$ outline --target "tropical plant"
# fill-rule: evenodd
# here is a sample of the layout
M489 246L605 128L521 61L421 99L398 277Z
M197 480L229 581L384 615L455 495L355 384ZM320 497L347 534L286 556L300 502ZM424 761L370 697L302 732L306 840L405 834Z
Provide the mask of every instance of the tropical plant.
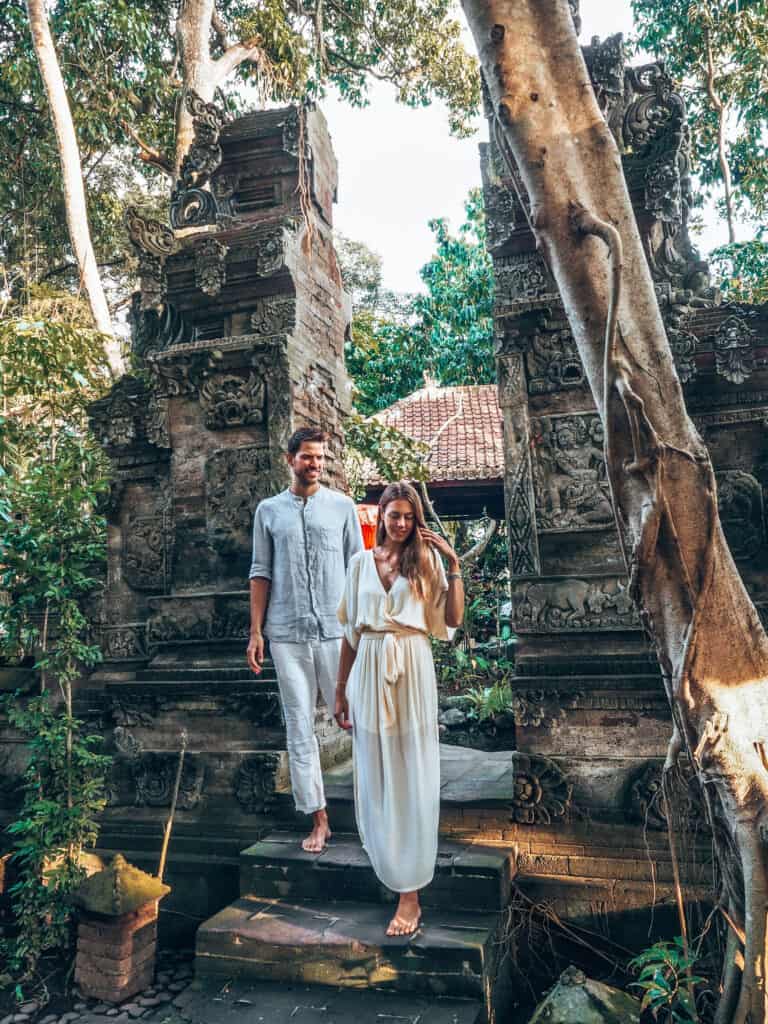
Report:
M44 952L66 942L73 891L82 876L80 853L96 839L96 817L104 804L106 759L97 752L98 738L87 735L73 712L73 686L83 671L101 659L86 614L88 600L100 584L105 553L105 523L96 506L108 486L103 454L87 433L86 406L110 381L99 333L87 327L88 311L70 297L41 292L12 308L0 325L0 590L6 598L0 605L0 659L32 663L39 675L42 693L28 700L18 695L6 699L3 706L9 722L26 738L29 757L19 818L10 825L19 879L10 893L18 932L5 949L11 970L29 978Z
M762 231L760 236L748 242L728 244L714 249L709 255L709 259L718 278L718 283L725 302L741 302L758 304L768 302L768 243L762 240Z
M414 441L406 435L374 418L367 419L353 412L345 421L345 435L344 464L348 484L353 497L358 498L363 497L373 468L380 478L386 481L405 479L411 481L425 481L428 476L426 458L428 451L427 446Z
M637 974L637 981L631 982L632 986L640 989L642 993L641 1009L649 1010L655 1020L672 1024L690 1024L697 1021L695 986L704 982L705 978L693 973L696 958L688 950L683 938L678 936L672 942L662 941L645 950L629 962L629 969Z

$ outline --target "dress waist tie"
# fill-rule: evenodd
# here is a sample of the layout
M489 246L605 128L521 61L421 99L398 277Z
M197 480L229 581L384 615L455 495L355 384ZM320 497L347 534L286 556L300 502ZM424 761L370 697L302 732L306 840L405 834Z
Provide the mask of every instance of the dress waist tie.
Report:
M380 694L380 703L381 722L385 729L397 730L397 714L393 688L404 674L404 652L400 642L403 638L411 636L427 636L428 634L421 630L404 627L398 627L391 630L380 630L362 629L362 636L383 637L382 650L383 672L385 684Z

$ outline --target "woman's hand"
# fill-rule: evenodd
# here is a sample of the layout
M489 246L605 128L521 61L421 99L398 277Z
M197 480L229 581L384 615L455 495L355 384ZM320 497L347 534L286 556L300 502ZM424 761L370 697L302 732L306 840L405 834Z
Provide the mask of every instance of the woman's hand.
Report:
M352 724L350 720L348 703L346 693L346 683L337 683L335 698L334 717L338 725L343 729L348 731L352 729Z
M448 560L452 568L458 568L459 564L459 557L446 539L441 535L433 531L426 528L420 528L419 532L422 540L426 543L433 547Z

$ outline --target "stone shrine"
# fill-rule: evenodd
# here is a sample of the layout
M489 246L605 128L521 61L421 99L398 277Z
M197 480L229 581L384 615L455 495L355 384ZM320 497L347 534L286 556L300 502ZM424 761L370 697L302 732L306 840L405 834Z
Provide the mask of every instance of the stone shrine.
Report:
M78 694L80 712L101 716L102 727L114 736L116 766L100 844L147 864L159 848L160 825L169 807L182 727L189 735L168 873L174 890L167 904L203 916L236 894L238 852L267 828L275 792L288 785L284 730L274 674L268 666L257 681L244 664L249 624L248 581L252 516L258 501L287 485L289 477L283 454L289 434L300 425L319 425L330 431L329 481L343 487L341 420L350 403L342 349L351 316L332 242L332 213L338 171L324 120L318 110L292 107L252 114L226 124L216 106L188 97L197 133L171 198L170 228L131 210L127 225L137 255L140 286L132 304L132 351L136 369L91 408L92 425L113 466L108 506L108 573L100 631L104 662ZM349 740L320 709L317 723L324 766L349 755ZM233 870L210 872L211 861Z
M528 226L526 193L512 157L503 152L490 115L491 143L480 147L489 245L494 264L497 367L506 451L505 493L512 595L512 627L518 638L514 697L514 746L541 782L542 804L554 776L568 800L524 836L524 853L518 857L518 882L531 893L553 899L561 914L604 930L615 915L669 898L670 864L664 836L666 813L660 798L661 769L671 731L670 711L656 660L629 596L606 480L602 428L558 291ZM768 308L723 303L687 233L692 194L683 102L661 63L627 67L620 35L583 48L597 97L620 148L627 182L687 404L710 449L717 474L720 515L735 557L758 608L768 601L764 499L768 402ZM704 832L703 813L694 792L681 792L682 807ZM704 847L697 853L700 869L711 857Z

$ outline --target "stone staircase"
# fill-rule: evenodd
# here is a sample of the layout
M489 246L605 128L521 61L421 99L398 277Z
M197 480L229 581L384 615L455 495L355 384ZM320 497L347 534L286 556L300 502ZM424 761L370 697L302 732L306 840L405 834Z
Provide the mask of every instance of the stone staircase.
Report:
M435 1024L471 1024L501 1020L509 998L505 971L498 968L503 957L505 913L511 886L510 857L504 850L440 841L435 879L423 893L424 921L415 936L387 938L384 931L393 911L393 895L378 882L356 834L337 834L322 854L306 854L300 847L301 833L275 832L241 853L239 899L202 924L197 933L196 976L203 984L228 981L308 985L358 992L354 1018L358 1024L391 1018L408 1022L423 1018L427 1007Z

